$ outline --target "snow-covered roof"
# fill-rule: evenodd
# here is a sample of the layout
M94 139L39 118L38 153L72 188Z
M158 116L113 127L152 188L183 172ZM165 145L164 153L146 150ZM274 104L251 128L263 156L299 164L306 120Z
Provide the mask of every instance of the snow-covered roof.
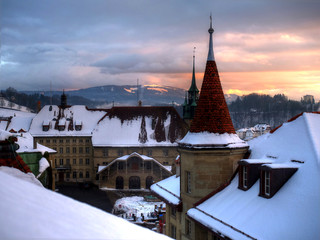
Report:
M11 133L0 129L0 141L4 141L8 139L9 137L14 136L15 136L15 135Z
M99 166L97 174L99 174L104 170L109 167L113 164L118 161L127 161L129 158L134 157L138 157L142 159L144 161L152 161L159 165L162 168L167 171L171 173L171 171L159 162L156 160L154 158L139 154L139 153L134 152L129 155L125 155L121 157L115 159L111 161L108 165L104 166Z
M7 173L0 171L0 211L3 217L0 218L0 236L4 239L107 239L171 239L164 235L156 233L143 227L137 226L125 220L83 203L77 201L26 181L10 175Z
M54 105L50 106L46 104L41 110L34 118L31 124L29 132L34 136L91 136L93 130L96 126L98 122L106 113L106 111L100 110L95 110L89 109L83 105L76 105L63 109L58 106ZM75 123L82 122L82 128L75 130ZM43 124L50 125L49 129L43 130ZM60 126L65 126L65 129L58 128L58 124Z
M113 107L110 111L99 123L93 132L92 142L95 147L103 146L170 146L176 146L175 142L179 140L184 136L186 125L180 117L173 107Z
M56 153L56 151L43 145L37 143L35 148L34 149L33 138L30 133L26 132L28 133L15 134L15 135L17 138L17 144L19 145L19 149L15 152L19 153L36 152L41 152L43 155L45 152L52 153Z
M205 147L226 148L224 147L231 148L237 148L246 147L248 146L246 142L242 140L236 134L222 133L224 134L205 132L199 132L195 133L191 132L188 132L186 136L179 142L179 144L187 147L189 146L194 148L197 147Z
M179 205L181 201L180 198L180 176L178 177L174 175L172 176L152 185L151 185L150 189L159 196L167 202L167 203L175 205Z
M28 112L19 111L15 110L7 109L0 108L0 129L8 131L12 130L18 133L21 129L25 131L28 131L30 127L32 120L35 116L36 114ZM3 120L6 119L8 120Z
M258 158L263 161L271 155L273 162L267 166L282 167L297 167L298 169L295 173L272 198L268 199L259 196L259 180L249 189L245 191L238 189L238 175L234 178L230 185L196 207L191 209L187 212L188 216L199 222L208 228L219 232L223 235L235 239L320 239L320 234L319 230L320 222L320 134L320 114L310 113L305 113L293 121L284 124L274 132L270 134L263 135L249 142L251 151L251 157L256 163Z

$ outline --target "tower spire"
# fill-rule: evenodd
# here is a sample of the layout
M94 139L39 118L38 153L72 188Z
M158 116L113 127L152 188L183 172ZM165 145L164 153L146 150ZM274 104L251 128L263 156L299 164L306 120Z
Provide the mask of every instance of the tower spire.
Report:
M213 46L212 35L214 31L213 27L212 26L212 14L210 14L210 29L209 27L208 31L210 35L209 42L209 48L207 61L215 61L213 51Z
M200 96L197 106L194 118L191 125L190 130L191 133L205 132L222 134L224 133L235 134L235 132L224 96L223 90L222 88L216 63L213 57L212 38L213 29L212 26L212 18L210 15L210 27L209 31L210 36L209 45L209 52Z
M193 63L192 80L191 85L188 91L188 95L186 97L187 101L186 99L184 106L183 104L183 117L190 125L190 121L193 119L195 112L195 111L199 97L199 91L196 85L195 72L195 51L196 47L194 47L193 52Z
M194 47L193 54L193 69L192 78L192 82L190 87L189 92L192 91L194 91L199 92L196 85L195 72L195 51L196 47Z

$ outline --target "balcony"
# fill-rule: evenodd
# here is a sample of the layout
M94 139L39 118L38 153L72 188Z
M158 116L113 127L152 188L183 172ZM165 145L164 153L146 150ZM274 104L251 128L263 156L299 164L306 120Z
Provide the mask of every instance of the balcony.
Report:
M63 165L59 165L55 166L55 169L60 170L71 170L71 165L69 164L65 164Z

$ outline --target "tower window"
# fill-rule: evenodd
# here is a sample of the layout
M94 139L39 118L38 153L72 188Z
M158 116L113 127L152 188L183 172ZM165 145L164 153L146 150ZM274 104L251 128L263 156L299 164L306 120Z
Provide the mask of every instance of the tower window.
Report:
M191 235L191 221L188 219L186 219L186 227L185 225L186 229L186 235L189 236Z
M191 193L191 173L188 171L186 171L186 191L187 193Z

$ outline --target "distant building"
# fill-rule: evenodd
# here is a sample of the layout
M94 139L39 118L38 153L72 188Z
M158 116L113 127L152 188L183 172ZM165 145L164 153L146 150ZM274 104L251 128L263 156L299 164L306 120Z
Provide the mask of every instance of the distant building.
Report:
M253 127L247 128L243 128L236 131L236 132L240 139L242 139L246 141L248 141L256 137L260 136L269 132L270 132L271 128L270 125L263 123L259 123L261 124L257 124Z
M151 163L154 174L144 176L145 172L135 171L135 174L129 176L122 174L116 175L124 178L133 176L141 178L141 189L150 186L145 182L150 180L152 176L152 181L163 179L171 175L171 172L167 170L173 164L177 154L177 142L183 138L187 130L187 126L173 107L114 107L110 109L89 109L82 105L71 106L67 104L67 100L64 92L61 97L61 106L51 105L44 106L41 110L33 119L29 130L34 138L34 141L47 146L57 151L53 163L53 170L56 182L93 182L99 185L99 177L97 173L101 174L101 185L105 185L111 187L116 188L116 180L106 176L109 171L109 167L112 169L116 166L110 163L119 158L136 153L140 156L147 156L155 160ZM99 172L99 166L108 166L104 171ZM129 188L130 183L126 180L124 183L124 188ZM139 164L139 170L144 169ZM145 167L149 166L148 160ZM159 171L155 170L160 166ZM130 162L132 158L128 160Z
M315 103L314 96L312 95L305 95L304 97L303 95L302 102L310 104L314 104Z
M100 185L112 188L117 188L117 183L116 179L123 179L124 183L121 185L125 189L130 188L130 177L132 181L139 181L140 188L148 188L150 180L157 181L167 177L171 175L170 169L174 163L175 159L178 154L177 147L177 142L182 139L187 131L188 127L173 107L140 107L113 107L99 122L93 132L92 141L94 152L94 164L95 168L100 174ZM99 167L105 169L99 172Z
M82 182L89 181L93 182L95 180L96 172L94 169L93 150L92 143L92 133L98 122L106 113L106 110L89 109L85 106L81 105L69 106L67 103L66 96L63 94L61 98L61 105L46 105L41 110L33 119L29 130L35 141L53 149L57 152L53 162L53 170L56 182Z
M131 153L133 154L123 156L116 159L111 162L106 166L99 166L99 188L110 188L122 190L123 189L150 189L150 186L154 183L167 178L172 175L171 166L165 166L153 158L143 155L136 153Z

